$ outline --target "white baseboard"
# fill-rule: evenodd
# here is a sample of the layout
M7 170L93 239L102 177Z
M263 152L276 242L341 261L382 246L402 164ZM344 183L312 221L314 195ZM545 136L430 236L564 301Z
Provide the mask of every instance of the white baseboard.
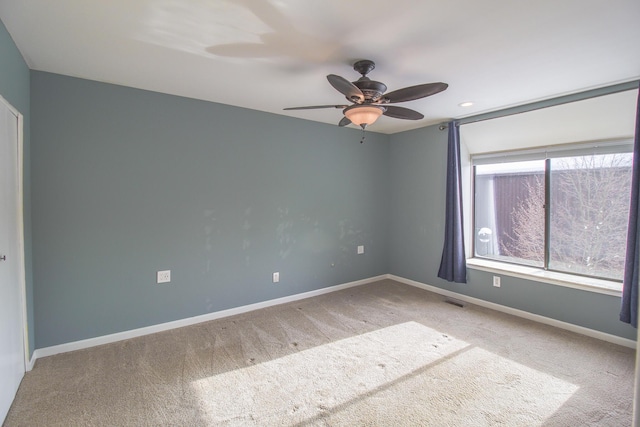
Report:
M136 329L78 341L37 349L33 354L27 370L31 370L38 358L92 347L169 330L183 327L244 313L264 308L308 298L344 289L374 282L385 279L388 275L382 275L307 292L220 311Z
M83 349L187 326L231 316L324 294L385 279L389 279L473 304L567 330L630 348L636 348L636 341L624 338L550 318L479 299L390 274L386 274L369 278L302 293L266 301L174 321L73 342L42 348L35 350L27 366L27 372L32 369L37 359L57 354Z
M387 278L398 282L416 287L473 304L516 316L563 329L573 332L634 349L636 348L636 341L584 327L561 321L514 308L490 302L461 294L394 275L388 274Z
M36 350L31 356L31 357L26 363L26 371L28 372L32 370L35 364L36 358Z

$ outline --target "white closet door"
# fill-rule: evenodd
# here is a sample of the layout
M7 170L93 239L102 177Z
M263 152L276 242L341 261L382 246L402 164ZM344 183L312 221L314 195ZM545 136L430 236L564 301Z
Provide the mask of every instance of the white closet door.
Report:
M22 224L19 214L21 212L19 188L18 166L19 118L0 97L0 380L0 424L4 420L25 372L25 356L23 310L23 289L21 268L23 264L21 250L22 245L20 239Z

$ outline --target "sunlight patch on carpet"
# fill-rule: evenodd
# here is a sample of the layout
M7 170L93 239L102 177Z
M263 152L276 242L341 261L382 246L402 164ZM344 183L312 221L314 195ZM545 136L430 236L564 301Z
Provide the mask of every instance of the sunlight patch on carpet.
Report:
M462 421L468 425L535 425L553 414L579 388L562 380L476 347L415 322L407 322L302 351L273 360L194 381L190 384L200 398L199 409L209 423L227 425L259 425L313 423L322 420L350 424L393 424L395 420L415 420L427 425L446 425Z

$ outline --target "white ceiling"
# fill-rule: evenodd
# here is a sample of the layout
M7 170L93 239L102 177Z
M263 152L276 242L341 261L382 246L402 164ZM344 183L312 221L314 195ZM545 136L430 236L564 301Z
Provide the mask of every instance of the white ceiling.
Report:
M411 85L441 81L449 84L448 90L429 98L400 104L426 115L420 122L381 117L369 130L384 133L393 133L543 99L640 78L640 0L539 0L526 2L503 0L305 0L0 0L0 16L31 69L101 81L329 123L337 123L342 116L340 110L281 111L285 107L344 103L345 98L331 87L324 76L335 73L353 81L360 77L351 67L356 60L372 59L377 67L368 77L385 83L390 91ZM473 107L459 107L462 101L474 101Z

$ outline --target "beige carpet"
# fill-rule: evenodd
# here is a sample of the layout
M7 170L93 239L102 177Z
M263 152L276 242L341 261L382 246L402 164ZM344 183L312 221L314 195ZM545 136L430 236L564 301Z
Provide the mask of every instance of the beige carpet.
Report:
M445 303L441 296L391 281L380 282L206 323L80 351L40 359L24 379L4 425L11 426L308 426L627 426L631 425L634 361L632 350L471 305L461 308Z

